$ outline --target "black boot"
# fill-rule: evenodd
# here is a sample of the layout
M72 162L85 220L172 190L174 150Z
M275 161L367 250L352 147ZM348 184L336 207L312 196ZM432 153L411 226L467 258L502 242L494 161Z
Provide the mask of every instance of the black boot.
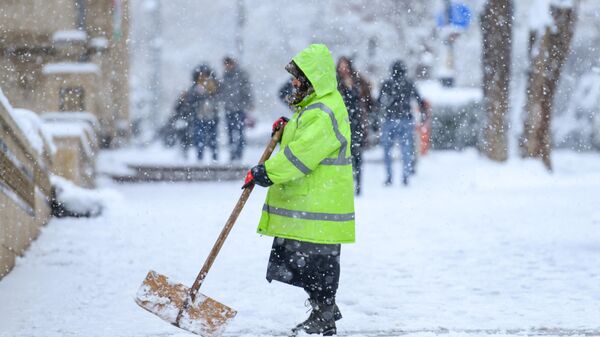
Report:
M334 304L334 320L337 321L343 318L343 317L337 305L338 304Z
M342 316L336 304L329 304L319 303L313 299L309 299L312 310L307 320L297 325L292 331L293 335L301 331L310 334L323 334L323 336L331 336L336 334L337 332L335 321L341 319Z
M343 318L343 317L339 309L339 308L335 302L335 298L333 301L334 309L334 317L335 321L338 321ZM313 308L318 307L317 301L312 298L310 298L306 301L308 302L307 306L309 306L312 308L311 315L313 315L313 312L316 310ZM309 318L310 320L310 315Z

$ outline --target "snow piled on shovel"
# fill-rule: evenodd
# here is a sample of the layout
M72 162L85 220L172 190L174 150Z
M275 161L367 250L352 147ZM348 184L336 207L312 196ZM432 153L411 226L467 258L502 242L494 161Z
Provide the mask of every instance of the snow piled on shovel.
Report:
M193 303L186 306L184 304L189 298L190 289L182 284L173 282L166 276L160 275L153 271L150 271L146 279L138 289L135 300L135 302L143 308L164 320L187 331L206 337L217 337L222 335L226 327L237 313L202 294L198 293ZM176 321L180 311L184 306L186 307L181 313L179 322Z
M160 296L155 294L149 286L144 284L138 290L136 297L136 302L140 305L145 308L149 311L155 314L162 319L172 324L175 323L179 312L179 308L167 297Z

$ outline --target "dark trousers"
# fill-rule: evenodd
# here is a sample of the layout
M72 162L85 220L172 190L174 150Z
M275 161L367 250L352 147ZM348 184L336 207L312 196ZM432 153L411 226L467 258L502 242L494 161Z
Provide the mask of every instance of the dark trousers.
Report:
M413 118L403 118L395 120L388 120L384 122L381 141L384 149L384 159L387 177L387 181L391 182L392 178L392 150L395 144L400 144L403 166L403 178L407 179L414 173L416 161L415 140L415 122Z
M190 126L192 127L187 127L184 129L178 131L178 135L180 140L181 149L184 156L185 157L187 158L188 152L188 150L194 146L195 144L195 126Z
M209 147L212 151L213 156L213 160L218 160L217 131L217 124L218 124L216 119L212 119L210 120L200 120L196 121L196 130L195 135L197 154L197 159L202 159L203 157L205 147Z
M321 303L331 304L335 303L335 298L339 284L340 272L340 244L317 244L294 240L278 238L275 238L273 244L267 270L267 281L275 280L295 286L303 288L309 295L309 297Z
M173 128L177 138L181 147L182 152L185 158L187 158L188 152L189 149L195 146L196 140L196 127L195 121L187 119L178 119L172 120L169 126Z
M242 158L243 152L245 145L244 127L245 125L245 112L241 111L227 111L226 115L228 138L231 154L231 160L238 160Z
M358 196L361 192L361 184L362 162L362 149L358 146L353 146L351 149L352 157L352 161L353 173L355 184L355 192Z

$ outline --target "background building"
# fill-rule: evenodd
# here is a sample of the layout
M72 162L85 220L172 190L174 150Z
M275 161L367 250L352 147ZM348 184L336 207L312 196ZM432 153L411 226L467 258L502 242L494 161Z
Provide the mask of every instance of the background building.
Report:
M0 5L0 85L13 105L38 112L90 112L99 119L101 145L105 147L115 146L129 136L128 82L129 62L127 41L128 33L128 2L124 0L4 0Z

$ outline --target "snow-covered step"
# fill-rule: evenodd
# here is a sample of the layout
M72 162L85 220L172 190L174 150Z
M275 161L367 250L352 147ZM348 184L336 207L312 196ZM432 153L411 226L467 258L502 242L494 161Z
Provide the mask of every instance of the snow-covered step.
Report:
M112 179L119 182L170 182L193 181L226 181L237 180L242 181L249 167L241 165L192 165L188 166L182 165L171 166L149 165L128 165L132 174L117 174L111 175Z

